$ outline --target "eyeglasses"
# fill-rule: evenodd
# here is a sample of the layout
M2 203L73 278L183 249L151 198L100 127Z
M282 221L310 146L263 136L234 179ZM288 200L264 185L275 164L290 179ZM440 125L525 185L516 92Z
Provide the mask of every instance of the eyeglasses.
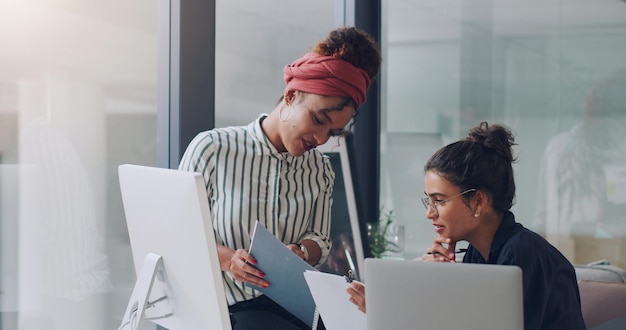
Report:
M475 189L469 189L465 191L464 191L445 200L437 200L431 201L430 197L427 197L421 198L421 200L423 204L427 211L429 206L432 207L435 212L435 215L439 215L437 207L437 205L441 206L445 204L447 202L455 198L463 195L470 192L474 192L478 190Z

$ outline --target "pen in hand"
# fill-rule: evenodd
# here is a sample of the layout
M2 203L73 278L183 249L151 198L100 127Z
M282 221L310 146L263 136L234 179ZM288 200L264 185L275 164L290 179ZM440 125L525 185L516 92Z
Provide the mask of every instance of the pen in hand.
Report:
M463 248L456 250L455 253L464 253L468 250L466 248ZM430 252L425 253L430 255L435 254L440 254L441 256L441 253L436 251L428 251Z
M345 280L349 284L346 290L350 297L349 301L356 305L359 310L364 313L366 312L365 301L365 288L363 284L354 278L356 277L354 271L348 269L348 274L344 276Z
M354 272L350 269L349 271L348 269L348 274L343 276L345 278L347 283L351 283L356 280Z

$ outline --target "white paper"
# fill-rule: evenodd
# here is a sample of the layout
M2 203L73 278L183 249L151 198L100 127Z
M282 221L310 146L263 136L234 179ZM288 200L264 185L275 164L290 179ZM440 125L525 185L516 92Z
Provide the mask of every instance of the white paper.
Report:
M343 276L320 272L312 271L305 271L304 276L306 280L321 317L327 330L361 330L366 329L366 314L358 310L357 306L350 302L348 293L346 291L349 285Z

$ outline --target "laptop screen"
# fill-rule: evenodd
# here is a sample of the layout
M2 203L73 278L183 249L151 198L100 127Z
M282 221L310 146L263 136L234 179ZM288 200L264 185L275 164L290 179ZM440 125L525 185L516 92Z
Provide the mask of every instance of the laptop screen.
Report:
M365 264L367 315L367 329L471 329L523 330L523 305L522 270L516 266L491 265L392 260L367 258Z

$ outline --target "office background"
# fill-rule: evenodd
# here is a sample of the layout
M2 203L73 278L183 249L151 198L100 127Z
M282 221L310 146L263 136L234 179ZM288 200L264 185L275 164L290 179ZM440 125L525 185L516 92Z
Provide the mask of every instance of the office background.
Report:
M626 173L624 116L626 104L623 60L626 56L626 2L619 0L498 1L488 0L440 1L411 0L353 1L158 1L0 0L0 301L0 329L112 329L118 326L135 280L117 179L117 165L127 163L174 167L188 140L196 131L218 126L246 124L273 107L283 90L282 67L300 56L334 27L343 24L360 26L380 39L384 59L383 70L357 122L354 133L355 181L361 223L375 221L379 206L394 210L396 222L406 225L406 259L419 257L435 236L419 200L423 193L422 165L436 149L465 135L468 129L483 120L509 125L517 135L519 161L516 165L517 203L513 209L521 223L547 236L575 264L602 259L626 267Z

